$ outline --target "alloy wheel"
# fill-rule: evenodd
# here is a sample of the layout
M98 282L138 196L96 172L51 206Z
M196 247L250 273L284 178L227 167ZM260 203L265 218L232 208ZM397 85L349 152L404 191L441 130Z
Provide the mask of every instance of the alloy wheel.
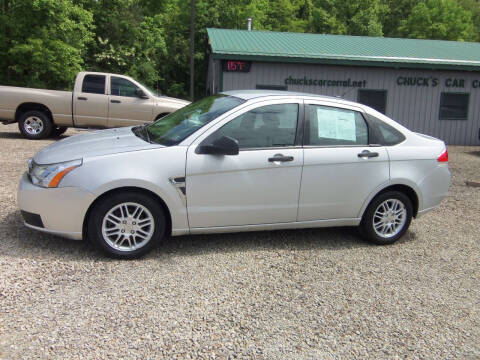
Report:
M383 238L390 238L400 233L405 225L407 218L407 211L405 205L399 199L388 199L379 204L375 211L373 218L373 227L377 235Z
M44 128L44 124L42 119L36 116L31 116L24 120L24 128L27 133L31 135L36 135L42 132Z
M117 250L127 252L136 250L146 245L152 238L154 231L155 224L153 215L146 207L140 204L132 202L125 202L115 206L106 213L103 219L102 226L102 234L104 239L108 245Z

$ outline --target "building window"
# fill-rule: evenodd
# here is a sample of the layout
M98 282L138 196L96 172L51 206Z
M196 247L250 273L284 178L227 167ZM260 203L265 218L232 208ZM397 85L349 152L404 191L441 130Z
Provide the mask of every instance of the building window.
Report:
M450 93L443 92L441 95L440 101L439 120L467 120L468 116L469 97L469 93Z
M281 85L261 85L257 84L256 87L257 90L281 90L285 91L287 90L287 86Z
M366 105L384 114L386 113L387 91L385 90L378 90L358 89L358 102L362 104Z

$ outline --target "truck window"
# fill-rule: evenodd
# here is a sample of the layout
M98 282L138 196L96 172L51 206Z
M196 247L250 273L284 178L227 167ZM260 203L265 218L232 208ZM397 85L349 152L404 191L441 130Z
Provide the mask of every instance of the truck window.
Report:
M138 89L138 87L130 81L123 78L116 77L112 76L111 79L111 95L119 96L132 97L136 97L136 89Z
M82 92L84 93L105 94L105 82L106 78L105 75L85 75L82 86Z

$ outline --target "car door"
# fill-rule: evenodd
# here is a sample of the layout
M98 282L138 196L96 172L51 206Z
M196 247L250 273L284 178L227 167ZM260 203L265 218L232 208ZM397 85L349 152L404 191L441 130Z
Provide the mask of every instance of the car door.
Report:
M106 75L98 74L86 74L75 87L73 97L73 106L74 124L78 127L107 127L108 109L108 97L106 94Z
M140 97L137 92L140 88L128 79L111 75L110 80L109 110L108 127L117 127L139 125L152 121L153 114L154 98L142 91L145 97Z
M360 109L350 106L343 106L335 104L310 101L305 108L306 120L304 142L304 166L303 170L299 204L298 221L305 221L331 219L351 219L358 218L360 210L371 193L389 181L389 158L385 147L381 146L370 145L368 125Z
M189 225L191 229L198 228L221 227L292 222L296 221L300 183L303 160L303 151L298 142L297 129L303 122L303 104L297 101L280 101L276 100L253 105L217 124L194 142L189 148L187 154L186 179L186 190ZM208 144L223 136L229 136L239 142L239 155L220 155L196 154L196 148L201 144Z

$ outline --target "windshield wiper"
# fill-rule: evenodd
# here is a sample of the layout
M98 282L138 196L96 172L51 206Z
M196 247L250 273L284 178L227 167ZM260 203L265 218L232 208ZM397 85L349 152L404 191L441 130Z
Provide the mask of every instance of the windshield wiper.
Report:
M144 125L140 128L144 131L146 140L147 142L152 143L151 139L150 141L150 136L148 131L147 124Z
M147 129L147 125L140 125L132 128L132 131L135 135L143 140L148 142L151 143L149 134Z

